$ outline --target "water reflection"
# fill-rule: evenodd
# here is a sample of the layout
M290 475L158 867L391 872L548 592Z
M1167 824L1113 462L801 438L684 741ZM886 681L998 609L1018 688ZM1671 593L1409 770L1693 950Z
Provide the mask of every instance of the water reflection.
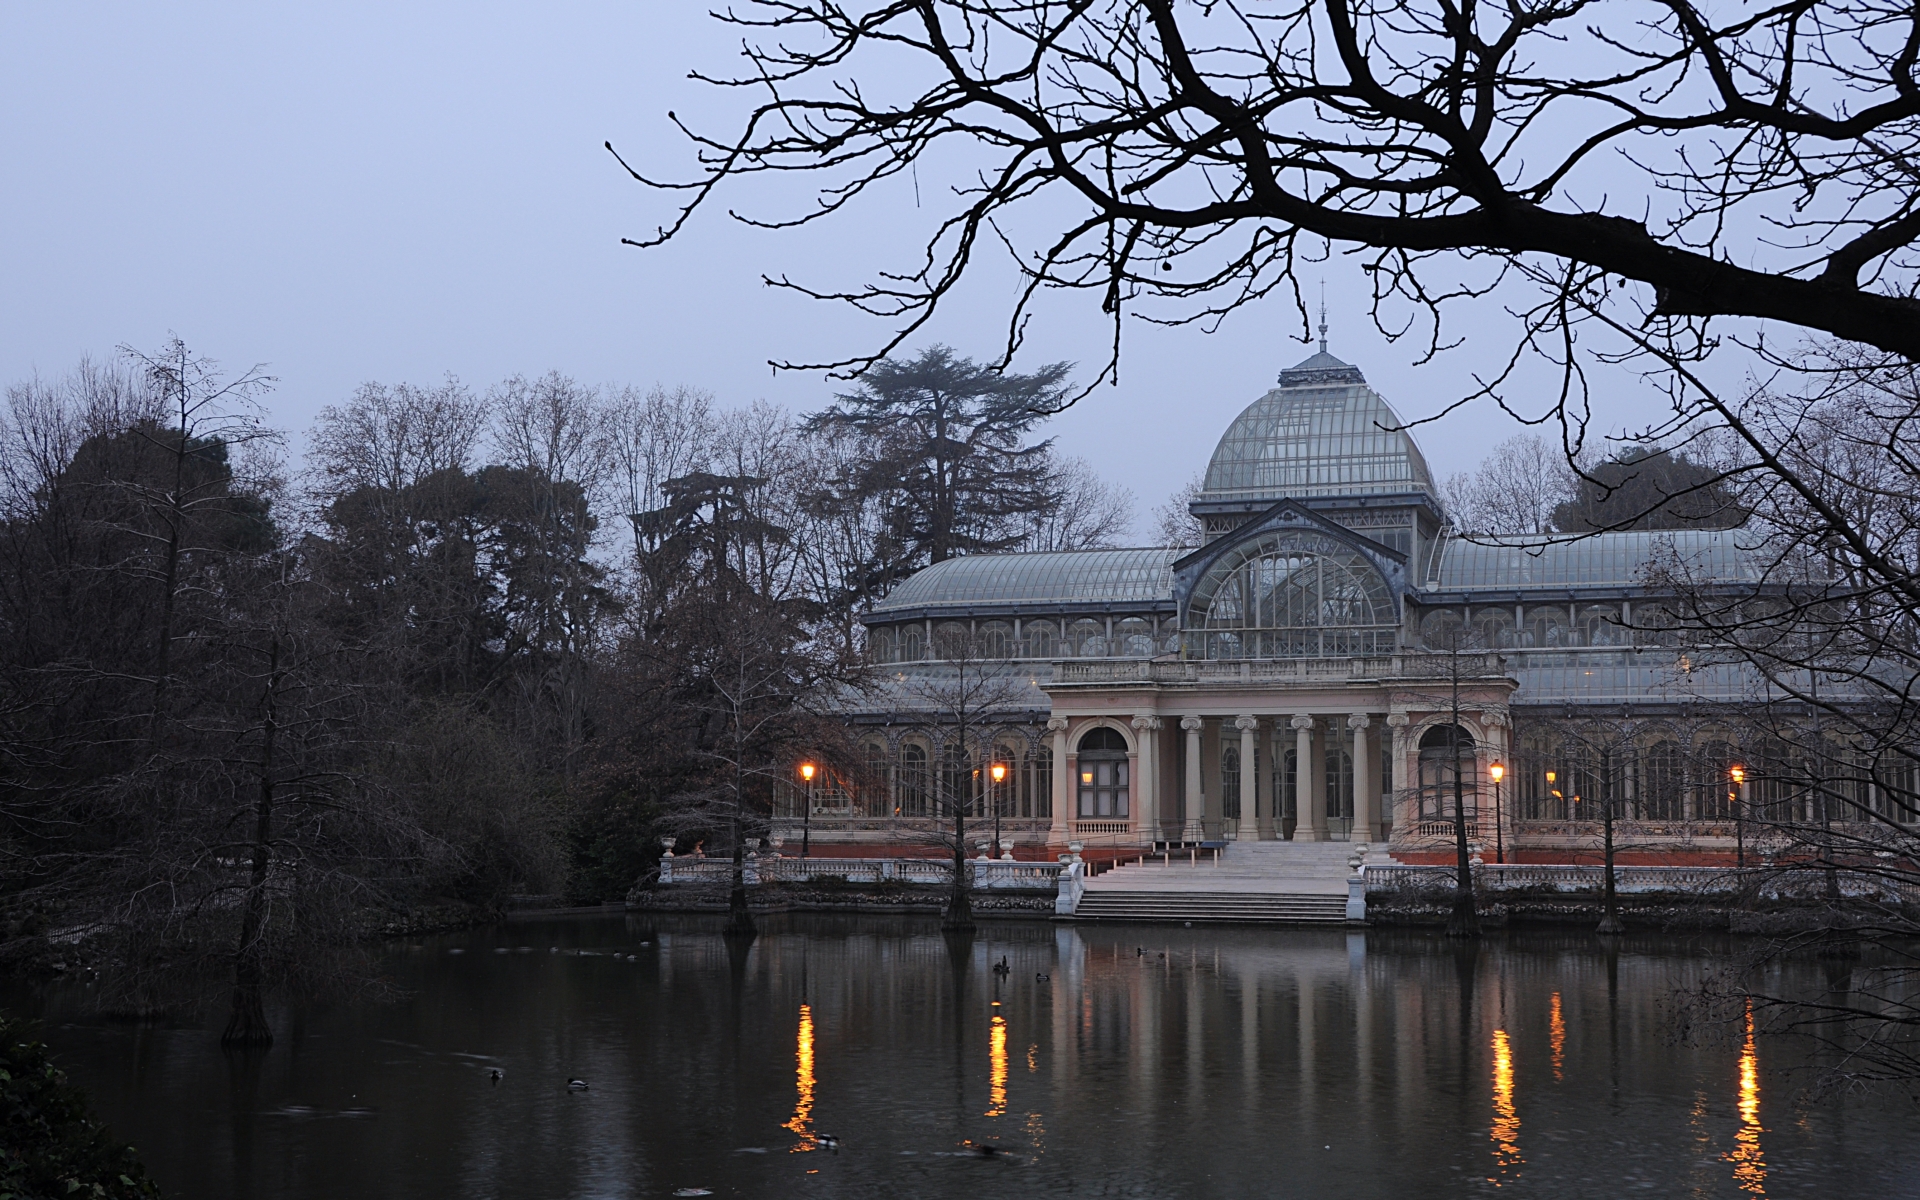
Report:
M1756 1196L1764 1196L1767 1171L1759 1138L1764 1131L1760 1121L1760 1082L1750 999L1743 1014L1744 1034L1738 1065L1738 1111L1740 1124L1735 1136L1735 1147L1726 1157L1734 1166L1733 1175L1741 1190Z
M1557 991L1552 994L1550 1001L1550 1021L1549 1026L1552 1075L1557 1082L1563 1080L1563 1067L1566 1032L1562 1006L1561 994Z
M1509 1172L1524 1163L1518 1142L1520 1124L1514 1099L1514 1070L1508 1033L1501 1028L1493 1032L1493 1122L1491 1128L1495 1173L1488 1181L1499 1187L1505 1182Z
M1007 1044L1007 1023L1004 1016L997 1011L991 1017L989 1029L989 1106L983 1115L997 1118L1006 1112L1008 1069ZM1000 1001L993 1001L996 1010L1000 1007Z
M814 1032L811 1005L801 1003L796 1041L796 1100L793 1115L783 1127L797 1134L801 1139L791 1150L796 1153L812 1151L816 1148L809 1123L814 1105L816 1081L814 1071Z
M45 999L46 1037L124 1140L138 1146L171 1196L210 1200L336 1200L340 1196L434 1200L648 1200L690 1187L738 1197L792 1196L822 1200L970 1200L983 1194L1178 1195L1184 1200L1286 1195L1450 1200L1487 1193L1566 1200L1634 1195L1907 1195L1920 1168L1911 1110L1843 1095L1762 1131L1759 1092L1811 1053L1746 1037L1675 1043L1670 997L1704 979L1731 943L1628 939L1613 960L1589 937L1492 936L1469 962L1426 934L995 924L961 945L922 922L788 917L768 920L748 955L730 953L715 923L617 918L522 923L395 947L390 970L412 998L398 1005L321 1008L300 1014L243 1080L230 1072L212 1029L103 1026ZM1779 967L1777 990L1818 997L1829 986L1813 961ZM839 1153L796 1153L820 1130L840 1135ZM993 1157L952 1153L966 1142L1008 1150ZM559 953L494 954L493 946L559 948ZM591 1092L567 1093L568 1076L592 1079ZM482 1062L507 1068L500 1085L489 1084Z

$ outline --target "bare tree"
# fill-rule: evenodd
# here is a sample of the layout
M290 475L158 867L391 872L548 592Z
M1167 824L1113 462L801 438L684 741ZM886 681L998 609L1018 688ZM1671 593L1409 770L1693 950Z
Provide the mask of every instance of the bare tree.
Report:
M1049 508L1031 514L1032 530L1019 549L1033 551L1107 549L1130 542L1134 523L1134 497L1128 489L1104 480L1086 459L1074 456L1050 455L1047 467L1057 502Z
M1428 350L1450 344L1441 317L1513 279L1547 284L1535 328L1566 332L1566 302L1591 295L1632 321L1684 327L1695 319L1758 317L1920 359L1912 245L1920 229L1910 151L1920 120L1920 16L1901 6L1830 1L1724 14L1686 0L1647 9L1583 5L1460 8L1437 0L1395 5L1309 0L1262 9L1156 0L904 0L877 6L761 1L718 15L745 33L745 70L716 84L754 87L764 95L737 133L712 135L678 122L700 154L694 177L668 183L628 165L635 179L677 198L676 211L641 246L666 242L733 182L788 171L819 177L818 193L793 208L739 218L769 228L828 221L887 189L913 166L954 180L917 263L843 288L768 281L891 319L896 333L875 352L824 365L861 370L911 337L970 272L981 246L1007 246L1027 285L1009 323L1005 361L1020 344L1028 301L1043 288L1090 290L1113 318L1116 357L1123 313L1151 301L1154 320L1204 322L1277 292L1288 297L1306 334L1297 269L1338 249L1357 251L1374 284L1377 320L1390 337L1407 332L1404 310L1425 314ZM866 70L888 86L860 86Z
M1197 548L1206 541L1205 523L1191 513L1191 506L1199 497L1204 488L1204 474L1196 473L1190 480L1155 508L1150 518L1150 540L1152 544L1174 548Z
M1552 533L1555 508L1573 498L1577 481L1560 446L1532 433L1522 433L1495 446L1473 474L1454 474L1441 489L1447 512L1464 533L1495 535Z
M346 405L325 407L309 435L313 490L324 499L358 490L374 489L397 495L438 472L470 470L480 449L490 416L487 404L451 375L439 386L363 384Z
M930 764L932 810L951 856L952 878L942 928L955 931L973 929L966 856L969 817L975 814L983 796L985 760L995 731L1033 706L1026 673L1016 665L992 656L992 650L979 636L961 630L935 634L932 661L895 683L908 706L922 714L936 751Z
M607 397L607 431L612 483L612 501L634 530L636 558L658 547L644 542L634 515L666 506L665 482L710 468L715 433L712 395L704 390L683 385L670 389L657 385L644 393L628 386Z

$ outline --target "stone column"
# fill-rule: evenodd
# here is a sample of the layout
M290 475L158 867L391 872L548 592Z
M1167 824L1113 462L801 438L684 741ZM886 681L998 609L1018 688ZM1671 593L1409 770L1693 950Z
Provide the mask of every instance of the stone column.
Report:
M1260 740L1265 742L1264 752L1258 756L1262 761L1260 786L1265 795L1265 806L1258 818L1257 835L1260 840L1274 840L1278 837L1283 784L1283 758L1279 752L1282 742L1277 730L1271 724Z
M1315 803L1315 773L1312 768L1314 717L1305 713L1293 715L1290 723L1296 734L1296 824L1294 840L1303 842L1321 840L1316 834ZM1324 805L1320 804L1317 823L1324 833Z
M1161 718L1148 714L1134 716L1130 724L1136 732L1137 756L1135 776L1130 782L1133 801L1133 823L1136 836L1141 841L1158 840L1161 799L1159 792L1158 732L1162 726Z
M1347 724L1353 735L1353 777L1354 799L1352 840L1370 843L1379 842L1376 812L1378 790L1372 779L1375 769L1368 732L1370 718L1365 712L1355 712L1348 717Z
M1202 840L1203 834L1201 747L1201 735L1204 723L1200 717L1188 716L1181 719L1180 728L1186 733L1186 757L1184 809L1185 824L1181 839L1188 841Z
M1049 844L1064 851L1068 842L1072 841L1071 824L1076 798L1073 786L1073 764L1069 761L1068 720L1061 717L1052 717L1046 725L1053 737L1052 820L1049 835Z
M1404 828L1412 824L1413 816L1409 800L1407 732L1410 724L1410 715L1404 712L1392 712L1386 718L1391 736L1391 813L1393 825Z
M1328 820L1328 778L1326 768L1327 757L1336 733L1336 724L1330 719L1324 722L1316 721L1311 731L1313 750L1312 763L1313 841L1326 842L1331 840Z
M1240 715L1235 722L1235 727L1240 733L1240 766L1239 785L1240 817L1238 838L1252 841L1257 837L1258 819L1256 752L1258 721L1253 715Z

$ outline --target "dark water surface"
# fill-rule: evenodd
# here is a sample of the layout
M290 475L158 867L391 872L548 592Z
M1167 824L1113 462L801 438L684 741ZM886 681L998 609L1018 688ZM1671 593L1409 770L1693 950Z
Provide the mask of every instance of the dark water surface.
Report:
M172 1196L202 1198L484 1198L665 1197L687 1188L751 1197L1189 1196L1193 1197L1674 1196L1878 1197L1920 1195L1920 1117L1904 1099L1886 1096L1800 1101L1807 1061L1798 1047L1725 1029L1680 1038L1676 996L1731 949L1728 943L1629 940L1612 952L1591 936L1511 935L1462 953L1440 939L1400 933L994 925L960 946L914 919L783 918L739 954L706 921L613 916L534 920L395 946L392 973L413 995L403 1003L276 1014L280 1040L261 1056L225 1056L215 1044L219 1025L138 1029L79 1018L76 994L41 997L48 1041ZM1779 977L1777 987L1822 990L1828 976L1812 961ZM838 1135L838 1153L816 1149L812 1133Z

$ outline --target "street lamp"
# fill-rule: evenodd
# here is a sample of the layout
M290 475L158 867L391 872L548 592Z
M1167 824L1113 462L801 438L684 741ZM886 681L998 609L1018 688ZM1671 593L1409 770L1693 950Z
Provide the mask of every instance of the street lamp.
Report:
M1002 852L1000 820L1001 809L998 786L1005 780L1008 770L1006 763L997 761L991 765L990 774L993 787L991 794L994 823L994 857L998 858Z
M802 858L810 858L810 837L811 787L817 768L810 760L800 764L799 773L805 785L803 796L803 835Z
M1495 798L1494 811L1496 840L1496 862L1504 864L1504 854L1501 812L1501 785L1506 769L1502 762L1496 760L1490 764L1489 772L1494 784Z
M1728 796L1730 805L1734 810L1734 818L1736 829L1736 863L1738 867L1744 868L1744 786L1746 775L1743 764L1736 763L1729 765L1728 774L1730 786Z

